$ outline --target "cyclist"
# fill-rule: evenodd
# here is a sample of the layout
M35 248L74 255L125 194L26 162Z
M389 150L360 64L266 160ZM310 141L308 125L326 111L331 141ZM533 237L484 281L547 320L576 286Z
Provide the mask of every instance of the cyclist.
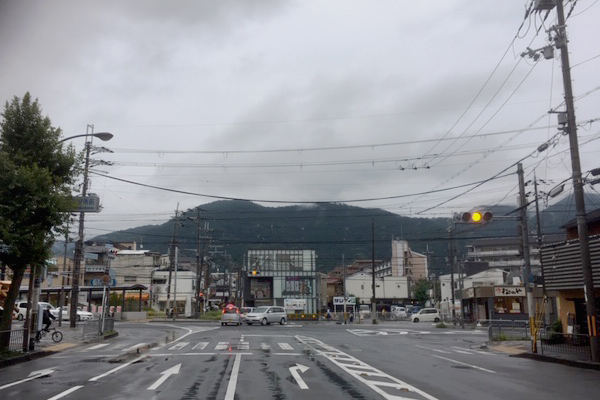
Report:
M49 328L52 322L52 321L57 318L49 312L51 308L49 305L43 312L43 324L45 324L44 330L49 333Z

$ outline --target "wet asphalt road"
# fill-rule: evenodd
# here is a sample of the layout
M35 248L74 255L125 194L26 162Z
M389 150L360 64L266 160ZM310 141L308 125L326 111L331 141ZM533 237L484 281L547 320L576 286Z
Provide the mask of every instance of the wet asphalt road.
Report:
M432 325L403 322L375 325L338 325L334 323L296 323L287 325L224 327L214 324L170 323L118 324L119 336L108 341L80 346L63 351L53 356L17 365L0 370L0 398L5 399L205 399L225 400L294 399L516 399L595 398L600 391L600 372L512 357L486 348L487 335L483 332L436 328Z

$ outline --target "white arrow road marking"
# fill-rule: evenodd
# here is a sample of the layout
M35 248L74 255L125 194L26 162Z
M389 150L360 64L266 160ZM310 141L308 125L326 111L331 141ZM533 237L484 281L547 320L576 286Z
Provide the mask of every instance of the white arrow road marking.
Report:
M241 354L236 354L236 356L231 374L228 385L226 393L224 400L234 400L235 393L239 371L241 359Z
M49 400L57 400L68 395L69 394L83 387L84 386L75 386L71 388L48 399Z
M305 372L310 368L308 367L297 363L296 366L291 367L289 368L290 372L296 381L301 389L309 389L309 388L304 381L300 376L300 374Z
M154 390L156 389L163 383L172 375L178 374L180 370L181 364L179 364L175 366L166 370L161 373L162 376L152 385L146 390Z
M8 384L1 386L0 385L0 390L13 386L29 381L45 376L47 376L53 373L55 371L52 369L43 369L45 370L40 370L31 372L28 377L28 378Z

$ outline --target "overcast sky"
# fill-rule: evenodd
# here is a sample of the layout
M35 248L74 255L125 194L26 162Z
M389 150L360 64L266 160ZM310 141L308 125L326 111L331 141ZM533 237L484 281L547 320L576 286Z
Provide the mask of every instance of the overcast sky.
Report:
M571 173L568 138L559 135L546 152L537 155L534 150L557 134L556 116L546 113L551 109L564 110L561 68L558 50L551 60L523 58L520 53L548 45L548 29L556 24L556 11L524 17L531 0L415 0L187 1L0 1L0 99L4 102L29 91L65 137L83 133L92 125L95 132L109 131L115 135L110 142L93 141L114 151L93 156L115 164L92 169L108 178L92 174L90 191L100 195L104 211L86 218L86 238L134 226L162 223L173 216L178 203L180 211L222 198L250 199L267 206L326 201L380 208L406 216L447 217L480 204L517 204L516 162L522 158L527 180L536 176L551 182L543 191L568 178ZM600 3L590 0L578 0L567 22L570 56L583 172L599 166L600 122L584 123L600 117ZM474 188L472 184L498 175L509 175ZM81 151L86 140L77 138L71 142ZM163 190L136 185L153 185Z

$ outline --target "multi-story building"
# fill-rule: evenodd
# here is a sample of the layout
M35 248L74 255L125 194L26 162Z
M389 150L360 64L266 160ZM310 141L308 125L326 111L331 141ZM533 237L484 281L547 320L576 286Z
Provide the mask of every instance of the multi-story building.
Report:
M188 317L192 315L194 302L196 297L196 273L188 270L182 270L178 268L177 271L173 270L163 269L153 271L151 279L152 285L152 307L157 311L166 312L171 309L176 309L177 314Z
M319 288L323 286L319 284L316 269L316 254L314 250L255 249L257 250L248 250L245 256L242 283L243 305L251 306L272 305L285 306L292 301L296 306L300 304L304 305L302 311L308 313L315 313L319 311L320 298L327 293L320 293Z

